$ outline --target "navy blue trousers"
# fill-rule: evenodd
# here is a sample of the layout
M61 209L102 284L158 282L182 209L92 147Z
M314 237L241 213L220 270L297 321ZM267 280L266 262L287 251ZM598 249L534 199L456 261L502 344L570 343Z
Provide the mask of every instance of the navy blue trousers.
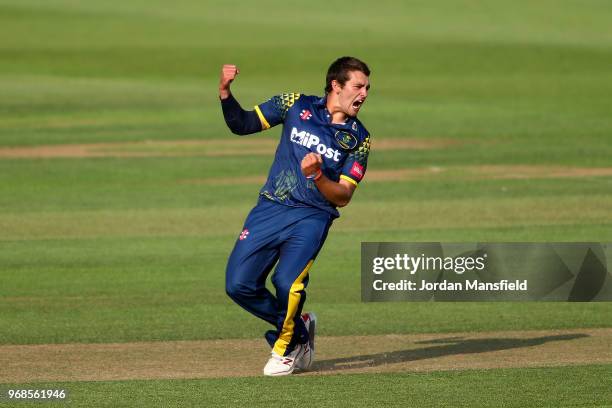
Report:
M296 344L308 342L308 334L300 316L306 297L305 289L308 283L308 272L324 242L333 220L332 215L322 210L311 207L294 207L286 206L265 198L261 197L246 219L243 230L236 242L228 261L226 272L226 292L236 303L254 315L273 325L275 330L267 333L266 338L279 355L287 355L293 350ZM272 279L275 295L266 288L266 279L276 263Z

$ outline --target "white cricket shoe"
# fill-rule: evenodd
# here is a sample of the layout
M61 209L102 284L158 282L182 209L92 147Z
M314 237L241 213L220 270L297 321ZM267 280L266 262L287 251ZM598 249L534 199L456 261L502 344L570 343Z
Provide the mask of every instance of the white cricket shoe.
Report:
M306 344L298 344L290 354L286 356L281 356L272 350L271 356L264 368L263 373L267 376L279 376L288 375L292 373L296 367L296 362L301 359L308 345Z
M315 356L315 348L316 320L316 316L313 312L309 312L301 315L301 317L305 325L309 335L309 342L303 345L305 347L300 359L296 363L296 369L301 370L307 370L311 366Z

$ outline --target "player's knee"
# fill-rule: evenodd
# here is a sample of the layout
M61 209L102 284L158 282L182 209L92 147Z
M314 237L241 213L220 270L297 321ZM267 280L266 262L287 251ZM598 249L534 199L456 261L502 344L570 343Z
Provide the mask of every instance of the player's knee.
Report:
M288 295L292 289L293 282L290 282L281 280L277 280L273 279L273 284L278 294L284 294Z
M253 288L238 280L234 279L229 279L229 277L226 281L226 294L234 300L244 299L250 295L254 292Z
M240 289L239 285L234 282L227 280L226 283L226 293L230 298L234 299L239 296L240 290Z

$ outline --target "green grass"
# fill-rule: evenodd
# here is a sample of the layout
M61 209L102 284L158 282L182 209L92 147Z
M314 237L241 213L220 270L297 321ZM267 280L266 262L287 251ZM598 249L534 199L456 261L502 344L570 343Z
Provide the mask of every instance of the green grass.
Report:
M38 383L13 386L21 388L66 389L69 394L70 406L146 407L163 405L167 407L204 406L243 406L264 407L303 404L305 400L310 404L323 407L404 406L435 407L567 407L612 406L612 389L611 385L612 365L545 368L480 370L400 374L316 376L301 376L285 378L231 378L198 380ZM35 406L20 402L20 406ZM5 384L2 389L11 387Z
M49 143L222 137L229 134L221 119L215 90L219 66L230 60L243 68L234 88L246 107L281 91L294 90L318 94L323 86L324 71L332 59L343 53L358 54L371 64L373 93L362 116L375 137L431 136L472 137L487 139L517 138L539 149L539 159L550 157L547 149L559 152L580 144L587 155L599 157L601 164L611 151L598 149L612 130L608 115L612 86L609 18L612 13L610 6L600 1L578 2L574 1L527 3L514 7L491 1L463 1L432 5L416 2L383 4L372 13L368 2L356 3L340 18L315 2L296 19L291 5L272 2L246 4L216 4L181 1L170 10L160 2L150 3L109 1L102 4L54 0L49 2L3 0L0 4L0 55L3 61L0 82L0 144L13 145Z
M305 7L269 1L239 3L181 0L175 2L145 1L0 0L0 148L49 144L224 139L241 140L226 129L217 98L218 70L223 63L237 63L241 70L233 90L245 108L283 91L321 93L328 64L345 53L365 59L372 69L372 92L360 116L374 137L369 170L433 167L455 168L484 165L612 166L612 28L612 5L600 0L577 0L507 3L478 0L428 2L352 2L350 9L343 3L312 1ZM0 159L0 344L19 344L259 337L267 327L230 302L224 292L224 268L228 254L260 187L256 184L210 185L187 180L265 175L273 157L256 156L53 159ZM612 327L612 303L405 303L365 304L360 302L359 253L360 241L612 241L612 177L496 180L468 178L452 173L410 181L364 182L334 227L312 271L307 307L319 312L322 335L332 335ZM261 378L178 381L137 381L69 384L75 405L213 405L277 405L284 398L279 390L306 386L318 406L350 405L471 406L610 406L612 401L603 379L610 374L610 365L566 368L292 378L270 381ZM376 150L376 139L453 139L457 145L425 150ZM278 128L251 138L277 139ZM166 152L184 150L166 146Z
M111 342L150 340L211 339L237 337L246 338L260 337L268 326L231 303L224 292L224 271L227 254L236 238L197 235L193 237L140 237L4 241L0 261L6 268L3 285L0 289L0 304L3 310L0 343ZM324 335L477 331L598 327L610 327L612 310L609 303L386 303L380 304L360 303L359 257L355 252L353 236L340 233L331 236L311 273L308 308L317 311L321 322L320 333ZM365 240L398 240L406 236L396 230L364 234ZM520 237L519 231L511 228L499 237ZM437 236L430 229L425 236L413 236L424 240ZM486 235L487 230L473 232L474 237ZM236 333L236 324L243 329Z

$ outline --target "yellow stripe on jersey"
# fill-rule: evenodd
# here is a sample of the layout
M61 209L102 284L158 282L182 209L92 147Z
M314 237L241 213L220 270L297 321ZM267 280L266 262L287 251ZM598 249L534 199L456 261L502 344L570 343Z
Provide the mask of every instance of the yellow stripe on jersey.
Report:
M270 126L260 109L256 104L255 109L255 110L259 118L262 125L262 130L266 130L270 128Z
M349 177L345 175L340 175L340 179L344 179L344 180L348 181L356 186L358 186L358 183L356 181Z
M291 286L289 295L287 313L278 340L275 342L273 350L281 356L283 356L294 334L294 319L301 300L301 296L299 292L304 290L304 286L303 281L307 275L310 268L315 260L310 260L304 269Z

